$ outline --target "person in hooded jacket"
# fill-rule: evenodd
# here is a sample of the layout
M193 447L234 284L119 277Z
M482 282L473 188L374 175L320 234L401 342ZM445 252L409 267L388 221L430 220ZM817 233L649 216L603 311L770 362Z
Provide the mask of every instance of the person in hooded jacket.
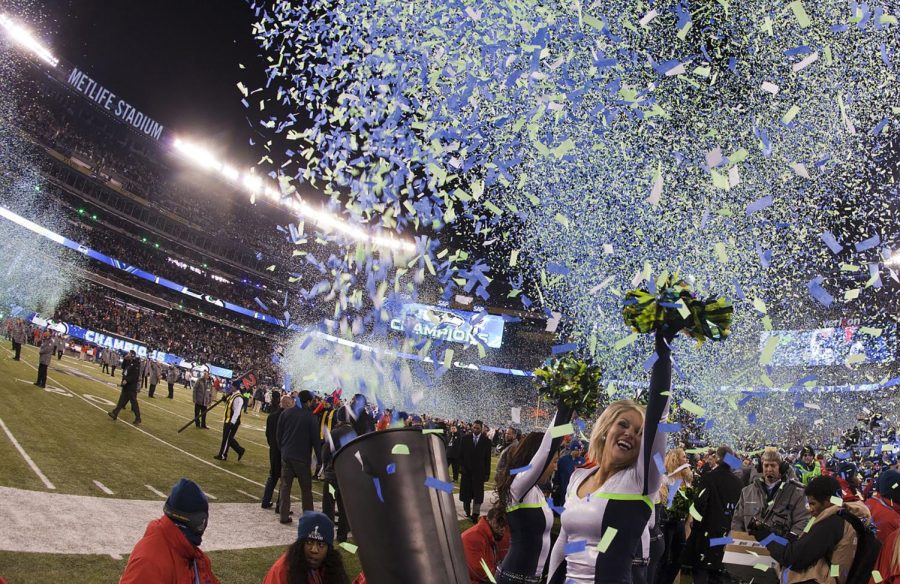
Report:
M189 479L181 478L173 488L164 506L164 516L150 522L142 538L138 541L130 555L118 584L190 584L220 584L212 570L210 560L199 547L208 522L209 511L207 498L198 485Z
M900 470L888 469L880 473L878 480L878 492L864 502L871 512L873 523L877 529L876 536L883 545L883 549L887 548L887 540L900 526Z
M811 480L804 490L813 520L808 532L802 537L793 541L778 537L770 537L774 533L764 522L753 522L750 526L749 533L760 542L765 542L765 546L772 556L788 573L779 573L779 580L791 584L842 584L846 582L857 551L858 534L850 522L842 517L840 513L851 513L863 522L868 521L870 514L865 505L858 501L835 505L835 501L840 502L841 487L833 476L820 476Z

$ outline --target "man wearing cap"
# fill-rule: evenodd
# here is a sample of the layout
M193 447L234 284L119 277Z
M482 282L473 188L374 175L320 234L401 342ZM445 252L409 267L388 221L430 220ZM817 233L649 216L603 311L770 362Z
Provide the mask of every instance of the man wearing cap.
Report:
M312 393L304 389L298 393L299 407L289 408L282 413L277 424L276 435L282 459L281 487L279 501L280 522L284 524L291 523L290 512L291 503L290 498L293 480L297 477L301 490L301 504L304 511L313 510L312 483L310 469L312 449L317 445L319 433L317 421L308 406L312 400Z
M245 399L241 392L240 383L232 384L232 390L226 399L226 404L223 431L222 443L218 454L214 458L218 460L227 460L227 456L229 448L235 450L240 461L246 450L237 442L235 437L239 427L242 413L244 408Z
M554 505L559 506L563 506L570 479L575 469L584 464L585 460L583 456L583 444L577 440L573 440L570 445L569 452L559 458L557 464L557 469L554 476L553 485L553 497Z
M39 356L39 362L37 379L34 385L42 388L46 387L47 375L48 368L52 358L53 350L53 343L48 332L44 332L40 343Z
M821 476L821 468L816 460L815 453L811 445L805 445L801 451L799 460L795 462L794 467L798 480L805 486L809 484L808 482L817 476Z
M297 540L278 559L265 576L263 584L348 584L349 580L338 551L333 547L334 533L333 523L322 513L307 510L299 520Z
M220 584L213 573L209 559L199 548L208 520L208 500L197 484L183 477L173 488L164 506L164 516L150 522L143 536L134 547L119 584L133 584L190 582L200 584Z
M880 473L877 483L878 493L866 500L865 504L870 510L873 523L877 529L876 536L884 548L889 536L900 527L900 471L892 469L886 469Z
M108 412L109 417L116 420L119 413L129 401L131 404L131 408L135 415L134 425L138 425L141 423L140 408L138 403L137 396L140 372L140 361L137 357L135 351L131 350L126 356L123 362L123 374L121 386L122 388L118 402L114 410Z

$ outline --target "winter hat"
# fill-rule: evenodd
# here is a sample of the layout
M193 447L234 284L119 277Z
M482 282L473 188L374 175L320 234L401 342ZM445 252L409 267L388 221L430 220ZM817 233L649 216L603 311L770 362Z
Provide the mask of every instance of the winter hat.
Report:
M313 395L310 391L306 390L299 391L298 397L301 403L303 404L307 403L313 399Z
M811 445L807 445L802 448L802 449L800 453L800 457L807 456L805 455L810 455L815 456L815 452L812 446Z
M299 520L298 531L298 540L310 540L323 542L330 547L333 543L334 535L334 525L330 519L324 514L320 512L310 511L305 511Z
M206 529L208 517L208 499L196 483L183 477L174 486L164 506L164 514L174 522L188 528L191 532L201 535Z
M900 471L889 469L881 472L878 482L878 491L882 496L890 499L895 502L900 503Z

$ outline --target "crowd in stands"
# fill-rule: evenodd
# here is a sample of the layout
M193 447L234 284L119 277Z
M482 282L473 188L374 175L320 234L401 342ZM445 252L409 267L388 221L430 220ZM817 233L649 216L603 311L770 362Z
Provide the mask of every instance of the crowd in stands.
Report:
M271 358L273 347L272 340L175 311L154 310L128 301L104 288L89 287L71 296L58 306L53 318L59 321L136 340L150 348L172 353L190 361L214 364L237 372L256 371L256 377L281 378L275 373Z
M251 206L246 193L211 177L201 185L190 184L167 159L161 145L154 147L139 138L126 126L91 109L89 105L48 81L22 79L23 89L38 98L20 101L18 124L39 142L89 166L92 176L146 199L153 208L170 212L192 223L211 235L230 239L248 248L262 252L270 262L288 263L291 257L291 246L275 229L278 212L263 205Z

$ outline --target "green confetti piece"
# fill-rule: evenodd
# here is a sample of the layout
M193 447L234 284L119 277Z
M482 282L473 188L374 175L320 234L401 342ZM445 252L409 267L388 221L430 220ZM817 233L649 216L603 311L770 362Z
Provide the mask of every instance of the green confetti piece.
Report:
M617 529L613 527L607 527L602 536L596 547L597 550L601 553L605 553L615 537L617 533Z
M481 560L481 566L487 577L491 583L496 584L496 580L488 566L483 558Z
M762 299L755 297L752 302L753 305L756 310L763 314L767 314L767 307L765 303Z
M511 251L509 264L511 268L516 266L518 262L518 258L520 250L516 249Z
M768 564L762 563L758 563L753 566L753 568L764 572L768 570L770 566Z
M685 399L681 402L680 406L689 412L701 417L705 414L705 408L693 402L689 399Z
M800 111L799 106L793 105L785 114L782 118L782 123L789 124L797 115Z
M614 350L620 350L629 345L635 342L638 337L638 333L632 333L632 334L617 341L614 345Z
M803 530L804 533L808 533L812 526L816 518L812 517L808 520L808 521Z
M438 428L436 429L423 429L422 432L424 434L443 434L445 430Z
M875 584L879 584L883 581L883 577L880 572L881 571L876 570L872 570L872 578L875 583Z
M860 294L860 289L856 288L858 289L853 289L845 291L844 298L845 301L854 300L858 298Z
M759 365L764 366L771 362L775 352L780 344L782 339L780 336L775 335L768 338L759 359Z
M569 220L566 216L561 213L556 213L555 217L554 218L556 221L562 225L567 228L569 227Z
M445 352L443 362L443 367L449 369L453 364L454 350L449 348Z
M865 354L858 353L850 356L846 361L846 365L852 365L862 363L866 361Z
M830 567L830 576L836 578L840 576L840 566L836 564L832 564Z
M840 507L842 507L844 503L842 498L837 496L833 496L830 498L830 502L834 505Z
M569 435L574 434L574 428L572 423L569 423L551 428L551 434L552 438L556 438Z
M392 449L391 453L395 455L409 455L410 451L408 446L404 444L396 444Z
M494 214L499 216L503 214L503 211L493 203L489 201L485 201L484 204L485 208L486 208Z
M881 336L883 330L879 328L867 327L861 327L860 332L867 335L875 337Z
M341 547L351 554L356 554L357 550L358 550L358 546L348 542L343 542L338 545Z
M336 496L336 492L332 484L329 483L328 485L328 489L331 496L334 497Z
M787 5L793 12L801 28L805 28L811 25L811 21L803 5L802 0L796 0Z
M689 512L691 516L696 520L694 521L701 522L703 518L703 517L695 507L696 506L692 503L689 509Z
M728 255L724 243L718 241L714 246L714 250L718 260L722 263L728 263Z

